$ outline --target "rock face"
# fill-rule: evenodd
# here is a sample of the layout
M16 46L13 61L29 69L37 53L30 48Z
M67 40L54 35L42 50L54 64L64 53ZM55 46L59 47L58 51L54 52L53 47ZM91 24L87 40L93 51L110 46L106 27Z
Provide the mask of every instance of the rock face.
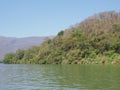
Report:
M20 38L8 37L4 37L0 36L0 58L1 60L4 56L6 54L10 52L14 52L19 49L26 49L31 47L32 46L39 46L41 44L47 39L52 38L50 37L30 37Z

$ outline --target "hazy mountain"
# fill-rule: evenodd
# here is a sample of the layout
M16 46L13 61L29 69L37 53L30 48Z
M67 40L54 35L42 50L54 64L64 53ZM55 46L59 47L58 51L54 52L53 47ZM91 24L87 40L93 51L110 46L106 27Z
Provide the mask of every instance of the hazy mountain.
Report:
M32 46L38 46L46 40L47 39L52 37L29 37L21 38L7 37L0 36L0 58L2 58L5 54L10 52L14 52L19 49L26 49Z

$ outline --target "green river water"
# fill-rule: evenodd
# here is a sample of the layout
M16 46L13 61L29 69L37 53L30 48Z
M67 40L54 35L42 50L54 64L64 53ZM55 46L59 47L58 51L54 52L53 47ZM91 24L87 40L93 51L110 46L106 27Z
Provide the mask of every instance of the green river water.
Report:
M118 65L21 65L15 64L17 65L9 64L0 64L0 90L120 90L120 66Z

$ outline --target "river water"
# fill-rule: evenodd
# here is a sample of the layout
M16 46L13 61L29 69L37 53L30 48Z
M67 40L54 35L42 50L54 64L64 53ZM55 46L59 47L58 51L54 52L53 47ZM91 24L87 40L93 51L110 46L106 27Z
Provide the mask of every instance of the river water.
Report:
M0 90L120 90L120 66L114 65L24 65L0 64Z

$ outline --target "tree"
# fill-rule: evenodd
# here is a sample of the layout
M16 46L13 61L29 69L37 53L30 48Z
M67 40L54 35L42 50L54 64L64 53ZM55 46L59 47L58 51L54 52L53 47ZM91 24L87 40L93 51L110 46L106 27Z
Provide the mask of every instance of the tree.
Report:
M113 24L113 29L117 31L120 31L120 24Z
M7 54L6 54L3 60L4 63L11 64L14 56L16 55L13 53L9 53Z
M58 36L62 36L64 33L63 29L62 31L58 32Z
M17 50L14 58L15 61L23 59L24 55L24 50L19 50L21 49Z

